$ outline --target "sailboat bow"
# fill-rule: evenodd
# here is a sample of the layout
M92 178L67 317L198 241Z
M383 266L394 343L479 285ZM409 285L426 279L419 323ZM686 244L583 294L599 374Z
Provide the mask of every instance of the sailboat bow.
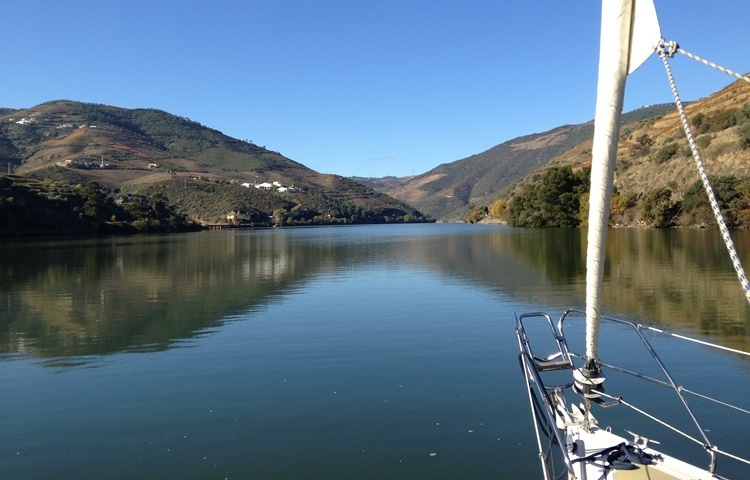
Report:
M602 7L599 66L589 201L586 272L586 310L567 309L557 321L547 314L535 312L515 316L515 329L520 352L519 359L526 384L544 478L593 479L634 479L691 480L721 478L716 473L718 455L723 454L750 465L749 461L720 450L710 441L688 402L681 386L677 384L643 332L656 329L602 314L602 295L607 234L626 79L656 51L664 60L676 102L681 113L687 136L691 136L666 59L676 51L676 44L667 44L662 37L653 0L602 0ZM708 467L696 466L651 448L652 442L637 433L628 439L613 433L610 428L601 428L592 413L592 404L604 407L624 405L682 435L701 446L709 456ZM691 435L606 391L604 369L651 382L671 390L691 421L695 434ZM604 320L635 334L660 372L658 379L626 367L602 361L599 354L600 325ZM554 352L546 357L534 354L528 327L531 323L551 332ZM585 353L570 349L564 327L574 318L585 320ZM750 284L737 258L736 270L750 302ZM710 197L710 185L691 141L698 166ZM733 244L726 243L730 254L736 257Z

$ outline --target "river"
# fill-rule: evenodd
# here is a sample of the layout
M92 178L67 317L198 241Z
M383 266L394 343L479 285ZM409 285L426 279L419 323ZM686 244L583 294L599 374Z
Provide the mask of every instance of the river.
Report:
M2 240L0 253L0 478L276 479L399 478L540 478L533 427L518 363L513 312L546 310L558 315L566 307L584 305L585 230L432 224L205 232L163 236ZM716 230L611 230L606 271L604 304L607 312L734 348L750 350L750 311ZM750 396L750 360L733 354L708 352L696 346L694 351L666 351L678 374L747 407ZM725 442L742 443L749 422L709 413L713 431L727 434ZM733 478L750 477L750 467L726 463L729 470L718 470ZM750 252L750 233L738 232L734 238L740 252ZM708 365L719 367L719 375L701 375Z

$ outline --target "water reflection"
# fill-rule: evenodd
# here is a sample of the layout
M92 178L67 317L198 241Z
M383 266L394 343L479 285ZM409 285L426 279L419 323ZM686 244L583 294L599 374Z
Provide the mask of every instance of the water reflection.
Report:
M171 237L148 237L133 239L88 240L75 242L4 245L0 290L5 298L3 319L0 325L0 347L5 352L28 352L40 356L59 356L104 354L134 347L159 349L213 325L225 316L250 309L302 281L309 272L321 268L320 261L313 268L304 251L293 249L283 236L196 235Z
M733 347L747 350L750 331L750 311L722 241L716 231L706 230L679 231L675 230L622 230L613 235L608 250L612 260L608 263L605 284L608 293L607 302L619 311L629 312L673 328L691 330L697 334L713 337ZM736 238L741 252L748 252L748 235L742 231Z
M262 307L322 275L365 267L411 264L478 287L512 301L556 307L583 305L584 293L586 231L577 229L520 230L508 228L454 225L419 225L285 230L32 242L7 242L0 244L0 352L51 358L100 355L129 350L159 350L191 338L237 314ZM734 348L749 349L750 313L716 231L650 230L623 229L610 232L605 282L607 310L714 338ZM740 252L750 250L750 236L743 232L735 237Z

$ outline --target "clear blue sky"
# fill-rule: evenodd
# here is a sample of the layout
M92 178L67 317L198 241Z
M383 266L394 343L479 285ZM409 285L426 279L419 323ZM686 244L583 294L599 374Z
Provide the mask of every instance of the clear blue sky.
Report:
M132 108L159 108L281 153L318 171L349 176L401 176L423 173L440 164L462 159L515 137L593 119L601 3L595 0L449 0L281 0L195 1L135 0L109 1L47 0L7 0L0 3L0 107L27 108L49 100L66 99ZM742 72L750 72L750 2L744 0L655 0L664 36L687 50ZM654 57L629 79L625 110L672 100L659 57ZM730 83L732 78L679 56L672 62L682 97L690 101L707 95Z

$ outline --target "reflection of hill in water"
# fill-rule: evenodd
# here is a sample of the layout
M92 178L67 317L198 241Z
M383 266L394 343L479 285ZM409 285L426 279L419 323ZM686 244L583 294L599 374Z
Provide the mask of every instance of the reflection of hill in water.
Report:
M675 329L689 329L701 335L715 338L721 343L745 350L750 349L750 310L718 232L714 230L618 230L611 238L608 248L611 259L608 263L605 280L606 302L618 311L636 314ZM736 241L739 252L749 252L750 236L740 231Z
M179 236L54 242L17 247L4 257L0 277L0 291L7 299L0 308L5 311L0 328L1 352L24 352L43 357L106 354L129 349L163 349L173 342L191 337L230 315L241 313L268 302L313 274L332 267L335 262L331 251L318 245L311 254L309 247L292 246L287 235L267 235L244 236L230 235Z
M585 244L581 244L581 231L576 229L554 230L513 229L500 227L483 227L485 231L469 230L472 234L437 237L419 244L412 244L399 252L403 260L423 264L440 272L480 286L500 294L518 297L520 301L540 303L549 302L551 296L561 299L565 305L569 304L570 285L582 280L586 274L583 258Z
M750 311L722 241L715 230L665 230L611 229L608 242L604 286L605 292L604 303L607 313L636 318L641 321L676 330L687 330L699 335L713 338L725 345L750 350ZM530 230L499 232L490 238L476 237L471 240L476 244L470 249L455 249L452 256L447 256L442 265L445 271L460 272L474 281L494 290L519 296L523 301L548 305L575 306L583 307L585 300L585 265L586 231L577 229ZM750 234L738 231L735 240L739 252L750 252ZM460 267L471 263L471 268Z
M260 307L304 284L320 274L359 266L410 265L431 270L520 302L547 307L583 306L585 295L585 231L576 229L519 230L506 228L427 225L330 229L276 230L263 232L83 240L1 245L0 268L0 353L20 352L45 358L108 354L128 350L159 350L190 339L234 316ZM608 313L632 316L676 330L690 330L735 348L750 349L750 312L716 231L612 230L610 235L605 283L605 307ZM736 239L739 251L750 247L750 236L742 232Z

